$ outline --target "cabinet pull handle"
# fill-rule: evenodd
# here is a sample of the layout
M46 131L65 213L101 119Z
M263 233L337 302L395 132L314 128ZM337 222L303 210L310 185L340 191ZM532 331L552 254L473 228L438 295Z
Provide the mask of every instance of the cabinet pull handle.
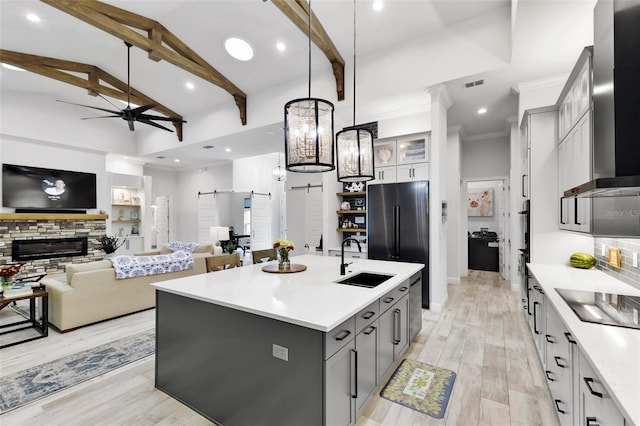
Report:
M574 208L575 214L574 221L575 225L581 225L583 224L579 222L578 205L578 198L574 198L575 204L575 210Z
M547 370L545 370L545 372L546 376L549 381L557 381L551 377L550 376L551 372Z
M598 421L597 420L597 418L593 417L586 417L586 426L599 426L599 424L594 422Z
M555 356L554 355L554 359L557 366L561 368L567 368L568 366L569 365L564 365L561 363L559 362L563 359L561 357Z
M393 313L394 315L393 323L394 327L393 344L396 345L400 343L400 339L399 337L401 333L400 326L401 328L400 319L400 315L401 311L399 309L395 309Z
M375 312L373 311L367 311L362 317L363 319L367 319L367 320L371 318L375 315Z
M588 389L591 394L597 397L602 398L603 398L603 394L599 392L593 390L592 386L591 385L594 381L594 379L589 377L585 377L584 380Z
M566 412L565 411L560 409L559 407L559 403L563 401L555 399L554 401L556 408L559 413L566 414Z
M567 339L569 343L574 344L578 343L574 340L573 339L571 333L567 332L564 333L564 334Z
M547 334L546 333L545 338L548 343L555 344L556 342L557 341L553 340L551 335Z
M563 204L564 204L563 202L565 198L566 197L560 197L560 224L566 224L565 220L564 222Z
M366 335L369 335L374 331L376 330L376 327L372 326L369 326L366 331L362 332Z
M345 338L351 334L351 331L347 330L345 330L340 333L341 334L336 336L335 340L340 341L344 340Z
M538 335L540 334L537 328L537 309L536 309L539 302L535 301L533 305L533 318L534 332L537 336Z
M383 302L386 303L390 303L395 299L392 297L388 297L384 299Z
M354 392L352 393L352 397L353 399L357 399L358 395L358 355L357 350L353 349L351 349L353 357L353 363L354 367L353 370L354 374L353 375L353 384Z
M409 288L405 286L401 287L400 287L399 291L404 292L408 290Z
M523 174L522 177L522 197L526 197L525 192L525 178L526 174Z

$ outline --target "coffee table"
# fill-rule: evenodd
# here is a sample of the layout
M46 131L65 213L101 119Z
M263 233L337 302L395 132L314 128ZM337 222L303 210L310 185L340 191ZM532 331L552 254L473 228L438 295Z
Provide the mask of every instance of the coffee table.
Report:
M0 325L0 336L16 333L16 340L10 340L6 343L2 344L0 348L3 348L30 341L48 336L48 293L43 285L33 286L33 294L19 297L11 298L0 297L0 310L1 310L19 300L29 300L29 313L28 317L22 313L16 310L16 313L23 318L23 319L6 324ZM41 317L39 320L36 315L38 302L40 302L41 310ZM35 332L29 332L29 330L35 330ZM3 341L8 340L3 338Z

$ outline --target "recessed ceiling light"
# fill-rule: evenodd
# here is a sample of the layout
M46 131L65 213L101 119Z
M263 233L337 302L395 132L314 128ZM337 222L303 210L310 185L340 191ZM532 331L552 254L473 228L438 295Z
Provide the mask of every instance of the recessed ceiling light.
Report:
M477 114L481 115L487 113L487 108L483 107L482 107L478 109Z
M282 52L286 50L286 45L282 42L278 42L276 46L277 50Z
M26 16L27 19L32 22L40 22L41 20L41 18L37 15L33 13L28 13Z
M382 0L377 0L373 2L373 8L375 11L379 11L383 9L384 5L384 4Z
M25 71L24 69L17 67L16 66L4 63L2 63L2 67L9 70L18 71Z
M194 90L195 89L195 85L191 82L186 82L185 84L186 88L190 90Z
M231 149L230 148L226 148L225 151L227 152L231 152Z
M225 41L224 45L227 52L230 55L234 58L241 61L247 61L253 58L254 53L253 49L248 42L236 37L230 37Z
M180 159L176 159L178 158L174 159L174 162L178 163L179 161L180 163Z

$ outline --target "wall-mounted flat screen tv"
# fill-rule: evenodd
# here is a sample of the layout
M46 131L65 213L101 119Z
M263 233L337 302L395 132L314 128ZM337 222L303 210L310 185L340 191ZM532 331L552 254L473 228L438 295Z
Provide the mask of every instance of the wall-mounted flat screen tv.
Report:
M19 209L89 209L96 208L96 174L9 164L2 164L2 203L4 207L11 207Z

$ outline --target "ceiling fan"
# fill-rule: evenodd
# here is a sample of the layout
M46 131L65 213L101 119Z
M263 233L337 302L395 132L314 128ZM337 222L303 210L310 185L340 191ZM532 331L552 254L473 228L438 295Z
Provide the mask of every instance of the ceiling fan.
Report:
M119 117L128 122L129 129L134 132L134 122L140 122L149 125L171 132L172 130L160 124L156 123L151 120L160 121L165 121L186 123L185 120L160 116L155 115L145 114L145 111L150 110L158 105L153 103L131 109L131 102L130 69L130 52L132 44L124 42L127 47L127 107L121 110L109 100L100 94L98 95L117 109L113 110L92 106L57 100L61 102L89 108L110 113L111 115L95 117L91 117L81 118L84 120L102 118L115 118Z

